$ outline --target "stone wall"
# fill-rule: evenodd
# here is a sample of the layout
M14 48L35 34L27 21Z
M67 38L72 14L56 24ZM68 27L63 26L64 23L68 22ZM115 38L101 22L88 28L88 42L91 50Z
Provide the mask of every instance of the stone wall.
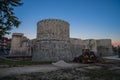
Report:
M37 23L37 39L40 40L66 40L64 41L69 40L69 23L65 21L56 19L45 19L47 20L42 20Z
M28 39L25 37L24 37L22 33L14 33L13 32L11 45L10 54L8 55L13 56L21 56L30 55L28 52Z
M35 49L34 51L33 49L33 61L55 61L62 60L69 61L70 60L72 55L71 54L70 50L69 43L64 41L40 41L38 42L37 43Z
M72 54L73 59L75 57L76 57L80 56L82 53L82 49L86 48L85 47L85 42L83 40L76 38L70 38L70 50Z
M33 56L32 60L35 61L56 61L61 60L70 61L72 56L70 50L69 35L69 23L66 22L66 21L55 19L46 19L48 20L43 20L38 22L37 25L37 37L35 45L33 52Z
M96 56L97 54L97 43L95 39L88 39L84 40L85 45L85 49L89 49L89 50L94 52Z
M60 60L71 61L76 57L80 56L82 54L82 50L85 49L91 49L89 50L94 51L97 56L107 56L112 55L112 47L111 40L109 39L99 39L101 40L89 39L83 40L76 38L70 38L69 33L69 23L65 21L57 19L44 19L46 20L42 20L37 23L37 38L35 39L29 40L22 35L24 34L18 33L14 33L12 37L11 51L10 55L32 55L32 61L58 61Z
M112 55L112 47L111 40L109 39L98 39L100 40L90 39L83 40L76 38L70 38L70 45L71 49L72 57L74 57L78 56L82 54L82 49L89 49L89 50L94 52L96 56L108 56Z
M111 42L112 44L111 39L100 39L98 40L97 41L97 51L99 55L104 56L108 56L112 55L113 51L112 53L112 46Z

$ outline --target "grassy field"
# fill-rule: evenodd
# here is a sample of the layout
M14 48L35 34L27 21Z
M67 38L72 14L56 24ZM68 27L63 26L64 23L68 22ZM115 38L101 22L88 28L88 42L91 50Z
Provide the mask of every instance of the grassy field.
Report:
M0 65L5 65L9 67L24 66L25 65L33 65L46 64L51 64L53 62L49 61L38 62L28 61L15 61L7 59L4 59L0 58Z

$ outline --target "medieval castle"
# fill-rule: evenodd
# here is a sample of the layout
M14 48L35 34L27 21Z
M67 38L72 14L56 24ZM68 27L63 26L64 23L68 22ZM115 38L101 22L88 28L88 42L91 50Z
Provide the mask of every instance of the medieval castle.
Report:
M97 40L93 39L82 40L77 38L70 38L69 29L69 23L65 21L57 19L44 19L46 20L42 20L37 23L37 38L35 39L30 40L25 37L24 36L22 33L13 33L12 38L10 56L18 56L22 55L26 56L32 55L32 60L35 61L56 61L61 60L70 61L74 59L74 57L76 57L82 54L82 49L89 49L95 52L95 53L98 57L101 53L103 57L104 56L107 56L112 55L112 47L111 40L109 39L101 39Z

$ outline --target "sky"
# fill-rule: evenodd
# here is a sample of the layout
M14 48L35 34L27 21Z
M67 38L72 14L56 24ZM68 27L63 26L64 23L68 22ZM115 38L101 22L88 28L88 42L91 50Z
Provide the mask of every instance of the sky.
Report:
M66 21L69 22L70 26L70 37L74 38L87 39L112 39L113 44L116 45L120 44L120 0L22 0L20 1L24 3L23 6L18 7L14 9L15 14L19 19L22 22L19 28L12 28L14 29L10 32L13 33L17 32L22 33L30 39L32 39L36 38L37 30L37 22L43 19L53 18L57 19L61 19ZM10 34L9 36L11 36Z

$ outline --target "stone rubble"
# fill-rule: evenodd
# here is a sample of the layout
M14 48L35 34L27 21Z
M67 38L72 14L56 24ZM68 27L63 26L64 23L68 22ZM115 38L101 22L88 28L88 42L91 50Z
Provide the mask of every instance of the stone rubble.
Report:
M72 67L74 65L72 64L66 63L65 61L61 60L55 63L51 63L54 65L60 67Z

